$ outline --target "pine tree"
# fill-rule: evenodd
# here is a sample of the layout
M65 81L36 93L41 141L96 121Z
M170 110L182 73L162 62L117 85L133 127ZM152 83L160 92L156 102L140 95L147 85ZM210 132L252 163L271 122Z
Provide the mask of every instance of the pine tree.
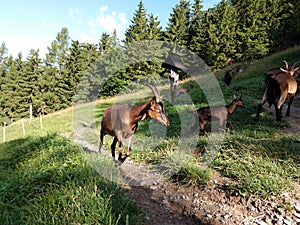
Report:
M273 41L272 50L276 51L280 48L285 48L292 45L300 43L300 2L296 0L272 0L269 6L269 11L271 11L273 15L272 19L274 20L273 24L270 28L269 32L272 40Z
M160 25L160 21L158 21L158 18L153 16L153 14L150 14L149 17L147 25L147 35L148 33L147 39L150 40L161 40L162 38L162 29Z
M78 90L78 86L80 82L82 82L84 75L87 71L90 66L98 59L99 55L98 46L94 44L82 43L81 44L77 41L72 41L72 43L70 49L70 54L68 58L67 66L67 70L69 74L67 77L69 77L69 81L68 81L70 89L68 102L69 100L70 102L74 100L73 98L75 94L77 94Z
M124 41L125 45L128 45L133 42L144 40L146 40L148 35L147 32L147 21L148 23L147 17L147 13L143 3L142 0L141 0L138 5L138 9L135 12L132 20L131 21L132 24L129 27L126 31L125 34L125 39Z
M23 74L20 76L18 81L20 86L20 90L18 94L21 99L19 103L19 113L27 115L28 111L29 105L32 104L33 110L33 116L37 116L40 107L43 105L41 97L41 90L40 81L42 78L42 73L43 73L41 64L41 60L38 53L40 51L31 49L29 55L24 63Z
M21 87L19 83L24 73L24 63L22 59L22 55L23 54L19 53L17 59L13 59L13 57L9 55L7 67L8 69L3 80L3 84L1 88L2 95L1 99L2 116L3 114L7 123L10 120L15 120L28 115L28 113L24 109L20 108L20 102L22 102Z
M156 17L154 17L151 13L148 17L142 1L140 1L137 9L134 14L133 18L131 21L132 23L127 30L125 34L125 47L126 51L125 53L130 60L131 61L131 65L119 74L120 78L119 80L125 80L125 86L134 81L145 79L149 81L152 81L159 77L159 72L161 69L160 63L156 62L153 57L156 54L151 47L149 40L161 40L161 30L160 23Z
M238 12L239 22L237 28L237 38L238 42L237 51L243 54L243 60L252 60L263 56L269 53L272 42L270 38L268 33L269 29L272 24L270 19L273 16L268 7L269 3L267 0L256 1L254 0L246 0L242 1L238 1L234 6Z
M203 26L202 22L204 14L202 10L202 1L200 0L195 0L194 4L192 6L191 22L190 23L189 34L187 46L193 52L199 55L201 55L201 53L203 49L204 38L203 31Z
M68 73L67 68L67 63L69 47L69 36L67 28L63 28L57 35L56 39L51 43L51 47L48 47L48 53L46 54L46 58L45 63L46 67L44 67L47 78L46 80L51 83L43 84L51 87L51 91L54 92L55 97L55 101L51 100L50 102L45 102L50 110L56 110L67 107L71 104L72 88L70 87L71 79L72 75ZM54 97L53 94L47 94L48 98L50 96ZM59 98L59 104L57 101ZM50 89L45 87L43 88Z
M165 40L175 45L187 46L189 38L190 13L189 2L185 0L180 0L180 3L173 8L173 12L170 15L169 23L168 23L165 34Z
M215 8L215 16L216 20L215 21L218 31L217 35L218 39L218 42L215 47L216 51L215 53L216 55L214 62L214 66L218 67L224 67L230 57L236 60L240 59L240 55L237 53L236 44L237 42L236 31L238 24L238 17L236 16L237 12L236 12L235 8L230 6L229 1L224 0L218 4Z

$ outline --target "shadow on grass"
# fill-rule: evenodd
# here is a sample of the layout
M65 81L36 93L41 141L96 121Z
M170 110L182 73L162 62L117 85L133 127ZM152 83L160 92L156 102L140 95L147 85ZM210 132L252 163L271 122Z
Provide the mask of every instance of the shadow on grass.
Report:
M50 134L46 136L37 138L31 137L13 141L0 145L0 223L3 224L141 224L144 218L144 213L134 205L134 203L125 195L117 185L102 178L91 168L86 163L79 147L68 140L61 137L55 134Z

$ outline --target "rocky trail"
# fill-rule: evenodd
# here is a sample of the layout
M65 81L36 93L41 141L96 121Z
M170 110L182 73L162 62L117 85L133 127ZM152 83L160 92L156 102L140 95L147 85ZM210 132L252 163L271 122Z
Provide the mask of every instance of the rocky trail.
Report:
M125 181L121 186L136 203L136 204L146 211L146 218L145 225L211 225L227 224L232 225L236 224L249 225L255 224L262 225L271 225L275 224L290 225L300 225L300 185L296 186L294 193L282 193L281 196L264 199L256 197L246 196L236 196L231 193L228 186L234 184L235 181L215 173L208 185L204 188L195 186L185 186L174 183L164 177L160 174L141 165L136 165L133 161L127 160L119 168ZM290 126L283 130L278 131L278 134L283 133L300 133L300 99L298 95L291 110L291 117L286 119ZM89 151L97 151L97 146L92 146L81 141L78 143L82 145ZM281 206L290 205L289 210Z

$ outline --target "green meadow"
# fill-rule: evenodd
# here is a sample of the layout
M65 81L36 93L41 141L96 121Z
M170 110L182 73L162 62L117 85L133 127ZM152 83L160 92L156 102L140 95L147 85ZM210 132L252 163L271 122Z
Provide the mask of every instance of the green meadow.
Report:
M130 102L137 105L149 100L151 96L150 90L146 89L134 94L126 94L85 104L79 105L43 117L41 128L40 118L24 119L24 130L21 120L5 127L6 142L3 144L3 126L0 131L0 224L130 224L134 225L141 224L145 219L145 215L122 190L114 178L119 173L109 157L100 157L98 153L90 153L74 142L74 138L78 138L98 147L100 123L104 110L115 102ZM189 130L194 121L194 117L186 111L208 105L207 97L196 81L191 78L180 82L182 86L194 85L188 96L180 96L174 106L168 102L169 86L163 85L158 87L165 99L165 110L171 122L170 126L166 128L151 120L141 121L133 139L133 152L130 159L149 168L162 171L167 178L183 184L205 186L215 172L234 179L236 184L229 187L233 193L240 195L254 195L264 197L275 196L287 191L293 191L294 185L300 183L300 133L284 134L278 131L289 126L284 120L277 122L274 115L264 109L256 125L253 121L258 101L262 97L264 73L267 69L282 65L282 60L295 61L300 59L300 47L295 47L248 64L240 64L244 72L234 75L231 87L226 87L223 83L223 76L226 69L215 72L226 104L230 103L234 96L242 95L246 108L237 108L230 121L230 125L226 133L209 132L208 137L197 135L189 136ZM108 153L113 138L105 136L104 145ZM102 177L102 172L113 178Z

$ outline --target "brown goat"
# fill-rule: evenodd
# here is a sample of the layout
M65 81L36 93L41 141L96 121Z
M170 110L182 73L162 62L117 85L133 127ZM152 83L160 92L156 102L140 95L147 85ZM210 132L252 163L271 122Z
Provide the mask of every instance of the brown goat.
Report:
M138 106L133 106L126 104L116 104L111 107L107 108L104 113L101 124L100 137L100 144L99 151L101 150L103 143L104 136L107 134L114 137L113 141L111 145L111 153L113 158L115 158L115 149L116 143L118 143L119 153L118 160L119 164L123 163L127 157L131 154L131 138L138 126L138 121L143 120L148 117L156 120L165 126L169 126L169 121L164 111L164 106L162 102L162 98L159 94L157 88L150 85L148 85L152 91L154 96L150 101ZM122 138L126 139L127 143L127 153L123 156L123 149Z
M242 96L241 96L237 98L234 98L232 102L230 104L226 105L222 105L210 107L206 107L200 108L195 112L191 112L194 114L195 118L195 124L191 127L190 132L190 136L200 125L200 133L203 133L204 135L208 135L207 134L205 130L207 123L213 119L215 119L219 120L219 128L224 129L236 108L239 107L244 108L244 104L242 98ZM197 117L199 120L199 125L198 122Z
M283 103L287 100L285 99L290 99L287 110L286 115L287 116L291 115L290 114L290 107L293 101L293 99L297 91L297 82L295 78L288 72L281 72L271 76L267 76L265 80L265 87L264 94L262 99L259 103L257 108L257 112L256 116L254 120L257 121L259 120L259 115L263 106L268 100L269 108L273 105L275 106L276 118L278 122L282 116L282 109Z

